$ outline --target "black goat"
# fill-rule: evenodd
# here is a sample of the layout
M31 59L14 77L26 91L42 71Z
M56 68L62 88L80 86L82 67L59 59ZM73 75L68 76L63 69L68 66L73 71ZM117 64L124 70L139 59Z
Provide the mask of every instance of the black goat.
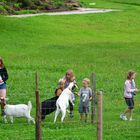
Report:
M57 96L54 97L50 99L48 99L42 102L41 105L41 119L44 120L46 116L47 115L48 115L56 110L56 102L59 97Z

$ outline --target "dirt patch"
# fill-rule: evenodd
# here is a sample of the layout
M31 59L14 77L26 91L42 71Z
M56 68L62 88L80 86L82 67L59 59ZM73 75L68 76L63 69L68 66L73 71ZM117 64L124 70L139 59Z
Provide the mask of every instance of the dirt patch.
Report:
M109 12L118 11L118 10L109 9L105 9L93 8L78 8L77 10L67 11L59 12L55 12L43 13L31 14L17 15L12 15L7 17L13 17L22 18L36 16L46 15L50 16L61 15L66 15L79 14L83 14L98 13L105 13Z

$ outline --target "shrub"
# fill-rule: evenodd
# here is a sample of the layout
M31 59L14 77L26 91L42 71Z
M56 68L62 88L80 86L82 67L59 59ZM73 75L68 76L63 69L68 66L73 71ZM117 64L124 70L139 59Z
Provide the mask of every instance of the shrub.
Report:
M39 11L37 10L22 10L18 11L16 11L13 13L17 15L24 14L35 14Z
M47 10L62 9L60 10L65 9L63 10L68 9L74 9L79 5L77 1L76 3L76 0L1 0L0 5L1 5L0 10L0 14L6 14L4 13L8 14L7 13L11 14L16 13L21 13L16 11L26 10L30 10L26 12L28 13L31 10L36 10L37 12L42 10Z
M54 0L52 3L52 4L54 7L55 8L59 8L63 6L64 6L64 0Z
M21 9L21 5L23 4L20 3L15 3L13 6L14 9L16 10L20 10Z
M7 13L12 14L14 14L14 11L13 6L5 5L4 6L4 7L7 12Z
M7 13L6 9L1 5L0 6L0 14L2 14L6 15Z

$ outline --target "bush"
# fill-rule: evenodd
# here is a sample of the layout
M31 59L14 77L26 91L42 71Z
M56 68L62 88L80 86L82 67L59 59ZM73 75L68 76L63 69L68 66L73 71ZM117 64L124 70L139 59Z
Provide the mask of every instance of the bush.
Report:
M4 7L8 14L14 14L14 13L15 9L14 11L13 6L5 5L4 6Z
M64 6L64 0L54 0L52 3L52 5L55 7L53 8L57 8L56 9L61 7Z
M18 11L16 11L13 13L17 15L24 14L34 14L38 13L38 10L22 10Z
M14 9L16 10L20 10L21 9L21 5L23 4L20 3L15 3L13 6Z
M0 6L0 14L2 14L6 15L7 14L7 10L1 5Z
M68 9L75 9L76 5L78 5L78 1L77 3L76 0L1 0L0 5L1 5L0 10L0 14L5 14L9 13L7 14L21 13L17 11L21 11L28 10L27 13L33 10L38 12L40 9L40 11L43 10L51 10L62 9L60 10L65 9L63 10Z

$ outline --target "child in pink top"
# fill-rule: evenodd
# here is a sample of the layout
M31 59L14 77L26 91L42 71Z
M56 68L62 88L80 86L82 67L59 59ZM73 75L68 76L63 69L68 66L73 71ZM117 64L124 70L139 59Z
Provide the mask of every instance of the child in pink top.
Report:
M120 118L123 120L127 120L126 114L129 113L130 115L130 116L129 120L132 121L132 116L134 105L134 100L133 96L137 93L135 92L138 92L138 89L136 87L134 79L135 79L136 73L133 71L131 70L128 72L127 79L125 82L124 87L124 96L126 103L128 107L125 109L124 113L120 115Z

